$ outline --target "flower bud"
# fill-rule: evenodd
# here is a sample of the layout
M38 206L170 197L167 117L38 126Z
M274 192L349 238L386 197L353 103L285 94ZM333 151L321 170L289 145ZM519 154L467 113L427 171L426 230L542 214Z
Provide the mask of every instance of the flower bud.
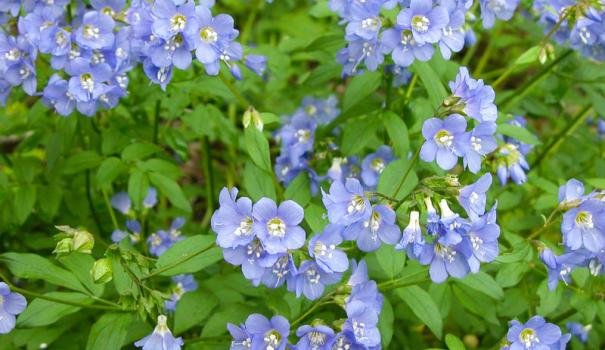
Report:
M73 243L73 239L71 238L62 238L57 244L55 248L52 253L55 254L60 255L64 255L69 253L72 251Z
M92 277L94 282L98 284L103 284L108 282L112 280L113 270L112 263L111 259L107 258L103 258L96 261L95 262L91 270Z
M83 230L79 230L74 233L73 244L73 250L78 252L91 254L94 244L94 238L91 233Z
M262 131L264 126L262 119L259 112L251 106L244 113L243 118L243 122L244 128L248 128L251 122L253 123L256 128L260 131Z

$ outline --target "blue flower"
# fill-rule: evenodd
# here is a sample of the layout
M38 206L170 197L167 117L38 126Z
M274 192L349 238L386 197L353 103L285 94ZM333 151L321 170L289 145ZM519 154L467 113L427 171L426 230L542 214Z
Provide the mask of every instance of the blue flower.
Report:
M337 61L343 65L342 77L354 75L360 72L359 67L360 63L364 63L367 69L371 71L376 71L379 65L384 62L384 54L387 50L380 40L376 39L369 40L361 39L357 39L349 42L348 46L340 50L337 54Z
M178 7L173 0L157 0L152 4L151 12L154 18L152 26L152 33L158 37L168 41L181 34L185 37L180 39L192 39L198 28L195 16L195 6L192 1L188 1Z
M496 155L497 175L502 185L506 184L509 178L515 183L519 185L524 183L528 180L525 171L529 171L529 166L523 154L519 150L517 145L509 143L503 145L497 150Z
M331 223L336 223L344 225L348 225L357 222L368 219L372 210L369 199L365 195L363 187L357 179L347 178L344 184L340 181L334 181L330 187L329 193L322 192L322 200L327 210L328 218Z
M245 197L237 199L238 188L233 188L229 191L227 188L223 188L219 195L219 208L212 214L211 223L212 230L217 233L216 244L223 248L231 248L250 243L254 237L252 213L252 202L249 198Z
M372 188L377 186L379 178L382 172L390 162L394 160L394 158L392 150L389 146L383 145L374 153L367 155L362 162L361 169L361 177L363 181L366 186Z
M149 187L148 190L147 194L143 201L143 207L146 208L150 208L154 207L157 203L157 190L153 187Z
M445 170L450 170L455 166L459 157L463 156L463 148L462 143L464 140L464 134L467 124L465 118L457 114L453 114L445 119L431 118L425 121L422 128L422 133L426 141L423 144L420 153L420 158L428 163L436 160L439 167Z
M55 73L50 78L42 94L42 99L46 106L54 108L57 113L63 116L67 116L72 113L76 105L75 99L68 90L68 82Z
M581 265L584 265L586 260L586 255L581 251L572 252L557 257L550 249L544 249L540 254L540 258L545 265L548 271L548 286L550 290L555 290L559 280L563 281L566 285L570 283L571 273L574 268Z
M335 339L331 349L335 349L340 350L340 349L355 350L366 350L369 348L360 342L358 342L355 336L351 330L344 330L335 336Z
M449 11L449 21L442 31L442 37L438 44L442 55L446 59L450 59L453 52L458 52L463 49L465 42L465 31L464 29L466 9L456 0L442 0L441 5Z
M253 229L256 235L262 243L266 250L271 254L284 253L289 250L298 249L304 245L306 236L305 232L299 225L304 217L304 213L303 208L294 201L288 200L281 203L278 207L274 201L268 198L261 198L258 202L254 204L252 213L254 218Z
M350 240L356 240L358 248L365 252L370 252L378 249L383 241L386 244L394 245L398 243L401 237L401 231L396 223L396 214L390 207L383 205L377 205L373 207L370 216L361 221L358 221L346 227L342 234L345 239Z
M433 1L429 0L411 0L410 7L402 10L397 17L397 24L402 27L406 28L410 28L415 41L420 44L429 43L436 43L442 38L442 31L449 22L449 15L447 9L441 6L437 6L433 7Z
M305 260L300 265L293 279L288 281L288 290L295 292L297 297L303 295L310 300L318 299L323 294L326 285L334 284L340 281L342 274L333 272L325 272L315 261Z
M418 211L411 211L410 216L409 223L403 231L402 237L400 241L395 248L398 250L406 250L408 256L418 258L422 252L423 246L425 243L422 233L419 221L419 215L420 215Z
M572 335L576 336L581 342L586 343L588 339L588 334L592 329L592 325L589 325L591 324L585 326L579 323L575 322L567 322L566 327Z
M300 111L305 113L309 117L315 120L318 125L324 125L329 123L335 119L340 113L340 109L337 107L338 103L338 99L333 94L326 99L319 99L307 96L303 99L302 104Z
M393 60L398 66L407 67L411 65L415 59L422 61L427 61L434 55L434 45L427 43L419 43L414 39L413 34L410 28L396 26L393 28L385 30L381 36L381 42L385 53L391 53Z
M69 92L77 101L77 109L82 113L89 116L95 114L97 107L97 100L103 95L109 91L110 87L106 84L112 78L112 72L111 67L107 64L103 63L91 65L89 61L83 58L75 58L66 68L67 73L71 75L69 82Z
M363 2L357 1L352 2L348 18L349 22L346 27L346 34L345 38L348 40L354 40L358 39L369 40L376 39L381 26L380 13L381 1L372 0Z
M349 263L346 253L336 247L342 242L342 238L341 234L343 230L342 226L335 224L328 224L322 233L314 236L310 241L308 245L308 250L310 257L315 259L318 265L326 272L344 272L348 269Z
M144 350L180 350L184 343L181 337L177 338L174 337L167 325L167 317L161 314L157 319L157 325L152 333L144 338L136 342L134 345L143 349Z
M270 320L260 314L253 314L248 316L245 322L245 329L251 336L251 349L264 349L285 350L288 343L288 336L290 332L290 325L287 319L281 316L273 316Z
M253 281L256 286L260 283L260 279L263 275L266 268L274 265L280 256L275 254L269 254L265 249L259 240L256 237L253 241L246 245L223 249L224 259L231 264L237 266L241 265L242 271L246 278Z
M559 327L551 323L547 323L543 317L539 316L531 317L526 324L522 324L516 320L510 321L510 327L507 334L507 340L511 343L510 350L534 350L551 349L550 346L556 343L561 339L562 333Z
M558 197L560 207L561 206L574 206L580 203L583 199L585 190L584 186L582 182L576 179L570 179L567 183L559 188Z
M78 44L84 48L93 49L102 49L111 47L114 43L115 37L113 31L115 24L114 20L109 16L103 13L94 11L90 11L85 13L82 19L82 23L75 32L75 39Z
M9 287L6 283L0 282L0 334L6 334L14 329L16 322L15 316L23 312L27 305L27 300L21 294L10 291Z
M308 325L303 325L297 329L296 334L300 339L296 345L296 350L331 350L335 337L334 331L330 327L323 325L310 326Z
M172 66L164 67L159 67L153 64L151 58L146 58L143 62L143 68L146 75L152 83L159 84L163 91L165 90L167 85L170 81L172 77Z
M229 332L233 338L230 345L230 350L250 350L252 343L252 336L247 330L244 324L240 326L235 325L231 323L227 323L227 328Z
M244 62L245 66L261 77L264 75L266 68L267 64L267 60L266 56L249 54L251 55L246 55Z
M343 182L349 178L358 178L360 174L361 170L358 160L358 157L354 156L350 157L333 157L331 166L328 170L327 175L332 181L338 181Z
M481 13L481 17L483 21L484 28L489 28L493 27L495 22L496 18L507 21L511 19L520 0L480 0Z
M468 257L468 262L471 272L476 273L479 271L481 262L491 262L495 260L499 253L498 239L500 235L500 227L496 223L496 204L487 214L472 219L470 226L464 237L466 241L472 248L472 256Z
M458 200L460 204L471 218L477 218L485 213L486 201L486 192L490 189L492 182L492 177L490 173L486 173L473 184L464 187L459 191Z
M222 51L229 46L230 42L234 40L239 33L234 27L234 22L232 17L228 15L222 14L213 17L209 9L204 6L196 6L195 12L199 26L198 34L194 35L196 55L197 59L205 66L207 74L212 75L218 75L220 58Z
M497 126L495 122L483 122L478 125L470 132L465 134L465 140L461 143L461 147L464 154L463 161L464 166L474 173L478 173L481 169L482 158L486 155L497 149L497 144L494 136Z
M577 207L569 210L563 214L563 220L561 224L561 229L563 236L563 242L565 246L572 250L583 248L595 253L605 248L605 203L595 199L591 199L585 201Z
M171 299L164 302L166 310L171 311L175 311L177 303L186 292L194 291L198 289L198 285L193 275L183 274L185 275L178 275L171 278L175 285L172 290L171 295Z
M129 237L132 244L135 244L141 240L140 234L142 230L140 223L136 220L126 220L126 227L131 233L118 229L114 230L112 234L111 238L113 242L117 243L121 241L127 237Z
M297 272L292 256L288 254L284 254L276 260L272 266L266 267L261 277L260 278L260 282L264 285L270 288L277 288L283 285L287 281L292 279ZM253 281L254 283L258 282L258 278L257 280Z
M482 79L476 80L470 77L467 67L461 67L455 81L449 83L452 94L460 99L457 103L457 107L462 109L466 115L480 122L495 122L498 116L497 108L494 103L495 97L495 93L492 87L485 85Z
M124 214L129 214L131 209L131 201L127 193L125 192L118 192L112 197L110 202L111 202L112 207L117 210Z

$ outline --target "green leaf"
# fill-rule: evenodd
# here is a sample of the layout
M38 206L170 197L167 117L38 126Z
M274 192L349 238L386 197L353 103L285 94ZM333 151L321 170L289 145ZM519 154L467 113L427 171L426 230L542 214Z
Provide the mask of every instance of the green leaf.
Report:
M379 317L378 329L380 330L381 340L382 346L386 348L390 344L393 334L394 319L394 315L393 308L389 300L385 297L383 304Z
M49 218L55 217L59 209L61 202L63 198L63 188L57 185L51 185L47 186L42 186L38 187L37 196L38 201L37 202L41 211L43 215L45 215Z
M524 262L515 263L507 264L501 267L498 271L496 276L496 280L502 288L506 288L514 286L518 284L529 269L528 264Z
M496 316L496 311L495 304L492 299L483 294L478 292L463 285L453 285L452 288L454 294L464 308L494 325L499 325L498 319Z
M302 172L294 178L291 182L286 189L284 193L285 198L293 200L303 207L311 200L311 186L309 178L307 172Z
M63 169L63 174L75 174L83 171L89 169L97 167L101 161L101 157L96 153L92 151L83 151L76 154L67 159L64 164Z
M328 223L327 217L325 216L326 212L324 207L311 203L304 209L305 213L305 221L309 226L313 232L317 233L322 232L325 227Z
M243 184L249 196L255 201L263 197L267 197L275 200L276 198L275 190L271 175L261 169L252 162L247 160L244 170Z
M273 123L278 123L280 122L280 118L276 115L272 113L264 112L259 114L261 115L260 116L262 121L264 125L275 124Z
M68 255L58 258L59 262L74 274L85 288L86 288L90 294L100 297L103 293L104 289L104 285L94 283L91 272L91 270L95 260L91 255L77 252L73 252Z
M439 77L433 69L428 62L423 62L416 60L410 69L414 72L419 76L428 94L432 106L436 108L442 104L444 100L448 95L446 90L439 78Z
M401 158L407 158L407 155L410 149L408 129L403 119L393 112L389 111L383 115L383 120L385 128L393 145L394 153Z
M31 213L33 209L36 199L37 193L35 185L24 185L17 187L13 203L15 219L16 223L20 224L24 223Z
M540 54L541 48L540 44L539 46L534 46L528 49L515 60L514 65L520 65L532 63L537 61Z
M464 279L456 279L455 282L462 284L470 288L489 296L494 299L498 300L503 298L504 294L502 289L494 279L495 278L484 272L480 271L477 273L468 274Z
M119 295L130 295L137 296L139 291L138 292L138 287L135 282L128 274L125 268L120 262L119 257L114 255L112 257L113 277L112 281Z
M98 187L107 187L111 185L115 179L123 173L126 172L127 168L123 161L115 157L111 157L104 160L99 167L96 174L96 183Z
M516 139L524 143L534 145L541 144L537 137L526 129L515 125L509 124L499 124L497 128L497 132L502 134Z
M162 151L162 148L154 144L145 142L146 143L137 143L131 144L124 148L121 154L122 160L127 161L138 160L143 159L156 153Z
M29 304L24 312L17 318L17 323L19 327L35 327L46 326L51 324L70 314L72 314L82 309L76 306L68 305L39 298L36 298ZM71 292L52 292L44 294L45 296L70 302L74 302L88 305L93 304L94 300L84 294Z
M261 169L270 173L272 172L271 162L270 157L269 144L267 139L263 133L253 127L249 127L244 130L245 138L245 143L246 149L250 157L255 164Z
M134 317L132 314L124 313L109 313L103 315L95 322L90 331L86 347L86 350L120 349L125 340Z
M405 256L406 256L404 252L395 250L394 246L383 244L375 253L376 259L378 263L382 270L388 278L392 279L401 273L404 267L405 261Z
M398 159L398 160L391 162L380 175L377 191L386 195L393 196L397 190L405 173L410 165L410 161L406 159ZM418 183L418 178L414 170L411 170L396 196L397 199L401 199L408 195L416 186Z
M417 286L410 286L408 287L400 288L396 290L396 294L407 304L415 315L425 324L426 324L437 338L441 339L443 325L439 310L429 294L424 290Z
M366 98L380 87L381 79L381 74L374 72L366 72L363 74L357 75L353 77L344 94L342 108L343 114Z
M356 118L348 122L343 128L343 135L341 147L343 153L350 155L360 152L372 139L379 125L379 120L376 114L372 114Z
M447 345L449 350L466 350L466 348L463 342L456 336L451 334L447 334L445 338L446 345Z
M192 273L199 271L223 259L222 251L217 247L212 247L215 240L215 235L195 235L187 238L177 243L160 256L156 264L156 268L164 271L159 275L166 276L171 276L179 274Z
M605 178L589 178L591 179L586 179L585 182L596 188L601 189L605 189Z
M176 207L187 212L191 212L192 210L190 202L187 199L181 188L176 181L162 174L155 172L150 172L148 176L151 182L163 195L167 197L172 204Z
M166 176L172 179L176 180L183 176L183 172L180 167L169 161L162 159L156 158L147 160L141 164L141 167L150 172L156 172Z
M553 292L548 288L547 281L548 280L544 280L539 286L536 292L540 299L540 303L536 310L542 316L546 317L557 311L559 308L559 306L563 300L563 294L564 290L563 286L559 285L557 287Z
M130 175L128 185L128 192L129 196L133 202L135 208L139 209L143 201L147 194L149 186L149 179L148 175L143 170L137 169Z
M230 323L239 324L243 322L249 313L253 312L254 308L244 304L232 304L226 308L213 313L206 322L201 335L202 337L212 337L227 333L226 323Z
M40 279L56 285L78 291L86 292L86 290L74 275L70 272L52 263L51 261L36 254L8 252L0 255L0 261L4 262L12 273L17 277L25 279L36 280Z
M199 289L198 291L185 293L179 301L178 301L175 313L175 319L174 334L180 334L197 325L198 325L210 315L215 307L219 304L218 298Z

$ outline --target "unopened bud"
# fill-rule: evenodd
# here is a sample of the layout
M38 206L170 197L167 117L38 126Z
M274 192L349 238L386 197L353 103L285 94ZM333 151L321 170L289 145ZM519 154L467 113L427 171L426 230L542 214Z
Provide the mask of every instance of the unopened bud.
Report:
M78 230L74 235L73 242L73 250L78 252L91 254L94 245L94 238L92 234L86 231L82 230Z
M55 254L60 255L64 255L69 253L72 251L73 243L73 239L71 238L64 238L59 241L56 246L52 253Z
M540 50L539 53L538 57L539 61L541 64L545 64L549 57L547 52L546 47L543 46Z
M457 96L453 95L449 96L443 101L443 106L446 107L450 107L454 106L459 102L461 98Z
M468 334L463 337L463 341L466 346L472 349L477 348L479 345L479 340L477 336L473 334Z
M112 261L108 258L103 258L96 261L93 266L91 272L93 279L94 283L101 284L107 283L112 280L113 272Z
M256 128L260 131L262 131L264 126L262 119L259 112L251 106L244 113L243 118L243 122L244 128L248 128L248 127L252 122Z

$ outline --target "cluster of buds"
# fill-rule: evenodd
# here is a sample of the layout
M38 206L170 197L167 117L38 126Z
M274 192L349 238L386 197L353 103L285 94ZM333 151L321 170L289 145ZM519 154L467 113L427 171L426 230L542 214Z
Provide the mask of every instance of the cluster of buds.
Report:
M61 232L54 237L58 242L52 254L57 254L58 256L62 256L74 252L89 254L91 253L94 246L94 238L91 233L83 229L75 229L69 226L61 225L55 227Z

